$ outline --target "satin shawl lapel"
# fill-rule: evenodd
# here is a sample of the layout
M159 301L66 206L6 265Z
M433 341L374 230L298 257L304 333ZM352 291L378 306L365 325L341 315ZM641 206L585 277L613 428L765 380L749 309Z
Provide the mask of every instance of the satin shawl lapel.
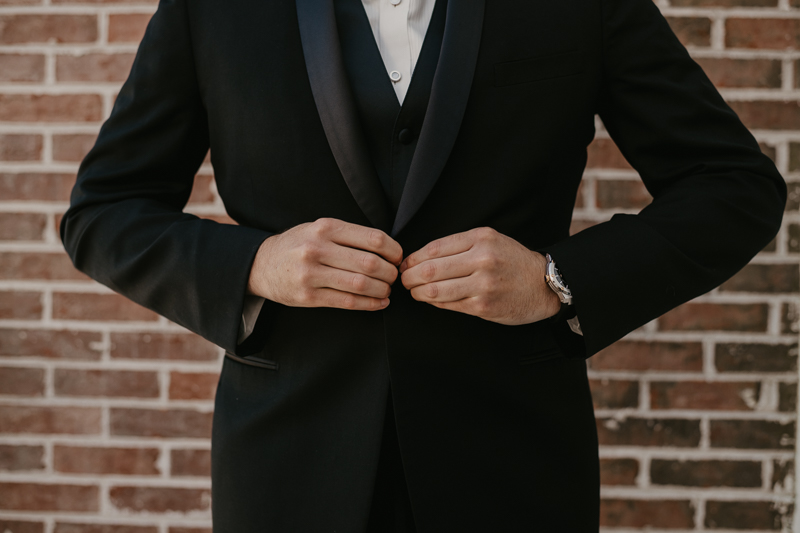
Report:
M465 110L475 70L483 25L484 0L455 0L448 3L446 23L441 52L432 87L429 104L391 234L395 237L416 213L433 188L448 159L458 134Z
M333 0L296 0L296 4L300 33L306 66L314 99L331 151L351 193L366 216L375 227L388 231L391 225L391 218L385 197L365 142L342 58L333 4Z

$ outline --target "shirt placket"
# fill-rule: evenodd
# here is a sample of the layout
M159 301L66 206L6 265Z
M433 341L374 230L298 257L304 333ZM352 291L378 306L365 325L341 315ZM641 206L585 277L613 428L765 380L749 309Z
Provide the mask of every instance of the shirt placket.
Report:
M402 103L409 87L412 71L410 45L408 35L408 16L410 0L380 0L380 16L379 21L380 49L381 55L398 99Z

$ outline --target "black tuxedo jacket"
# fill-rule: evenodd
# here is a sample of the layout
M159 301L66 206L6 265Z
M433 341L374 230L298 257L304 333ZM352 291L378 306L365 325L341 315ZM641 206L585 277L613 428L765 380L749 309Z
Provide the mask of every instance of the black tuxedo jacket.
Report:
M409 491L419 531L596 531L598 488L596 434L583 360L639 326L728 279L774 236L779 226L786 191L781 176L678 41L651 0L562 0L558 2L451 0L428 108L396 217L387 202L369 155L343 67L331 0L162 0L149 26L130 75L95 146L81 166L71 206L62 223L62 238L76 266L101 282L223 347L228 353L219 383L213 440L213 507L216 532L304 531L361 532L367 519L389 379ZM531 248L551 252L571 289L585 337L574 336L562 322L509 327L417 303L398 283L388 309L376 313L290 308L267 302L252 337L239 347L236 341L250 265L261 242L272 234L324 216L385 229L410 253L436 238L487 225ZM568 231L574 203L598 115L655 200L638 215L621 215L570 238ZM239 226L222 225L183 213L195 172L210 146L219 193Z

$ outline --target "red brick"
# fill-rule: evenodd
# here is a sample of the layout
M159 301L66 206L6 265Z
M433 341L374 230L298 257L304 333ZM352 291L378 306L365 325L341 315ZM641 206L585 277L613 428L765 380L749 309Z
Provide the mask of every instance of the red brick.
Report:
M767 144L763 142L759 142L759 146L762 152L770 158L774 162L776 162L777 156L777 151L775 146Z
M101 95L91 94L36 95L32 94L0 94L0 121L13 122L99 122L103 117Z
M125 408L112 408L110 417L111 435L176 438L209 438L211 434L212 413L181 409L147 409Z
M800 292L800 269L796 263L786 263L782 264L748 264L736 275L721 286L720 290L726 292L788 293L795 293Z
M757 501L706 501L705 527L714 529L745 529L770 530L781 531L783 519L791 516L790 512L782 513L778 506L771 502Z
M683 447L696 447L700 441L700 426L698 420L676 419L652 419L624 418L619 420L609 419L597 419L598 436L600 444L610 446L660 446Z
M715 367L722 372L782 372L795 371L797 367L798 350L797 345L789 344L766 344L722 343L715 346Z
M621 180L597 180L596 185L596 197L597 207L601 209L637 209L642 208L649 204L652 200L652 196L649 194L641 181Z
M12 329L0 329L0 356L13 356L36 357L82 360L98 360L101 356L100 352L90 346L101 341L101 333L92 332Z
M100 433L101 411L100 407L62 407L7 405L0 405L0 426L5 434L80 434L87 435Z
M159 471L157 465L159 450L155 448L110 448L55 445L53 453L54 469L59 472L70 473L105 474L140 475L158 475Z
M131 333L111 333L111 358L170 360L214 361L219 358L219 349L214 345L199 336L191 334Z
M794 68L794 88L800 88L800 60L796 60L793 62ZM790 0L796 5L792 7L800 7L800 0Z
M154 313L117 294L69 293L54 292L53 297L53 317L59 319L86 320L119 321L131 320L138 321L156 321L159 317Z
M157 372L114 370L55 369L54 380L55 394L61 396L129 397L148 398L155 398L159 396L159 386Z
M53 135L53 160L60 161L81 162L94 144L97 136L93 134L65 134L63 135Z
M690 501L651 500L636 500L602 499L600 510L600 526L605 527L651 528L694 528L694 510Z
M41 446L17 445L0 445L0 471L19 471L44 470L44 448ZM2 531L2 522L0 522L0 531Z
M41 82L44 80L45 68L45 56L42 54L0 54L0 82Z
M0 213L0 240L25 241L40 241L44 239L44 230L47 224L47 218L45 214L37 213Z
M671 0L670 5L676 7L776 7L778 4L778 0Z
M639 387L638 382L634 381L613 380L604 379L600 380L591 380L590 383L595 409L607 408L618 409L616 408L638 407Z
M0 518L0 530L4 533L44 533L44 524L40 522L19 521L15 520L8 520ZM0 0L0 5L1 5L9 0Z
M766 331L769 309L767 304L723 304L701 303L689 303L678 307L658 319L659 329L666 331L674 330L689 331L714 330L760 332Z
M673 31L684 46L693 46L706 47L710 46L710 41L711 23L710 19L702 17L667 17L667 20Z
M570 229L570 235L573 235L598 224L600 222L596 220L589 220L577 218L573 218L571 222Z
M215 195L211 187L214 182L214 175L201 175L199 174L195 176L194 184L191 195L188 203L193 204L202 204L213 203L215 200Z
M635 341L619 341L595 355L588 360L590 368L597 370L651 370L674 371L701 371L703 363L702 356L702 344L692 342L657 342Z
M761 474L762 466L760 462L752 461L736 461L714 460L682 461L672 460L652 459L650 469L650 480L655 485L673 485L699 487L747 487L758 488L762 486Z
M37 161L41 160L42 154L43 139L41 135L23 134L10 134L6 135L0 135L0 160L5 161ZM2 56L0 56L0 73L2 73ZM3 196L4 200L9 198Z
M50 280L83 280L88 279L85 275L76 270L67 256L63 253L11 252L0 252L0 279Z
M197 476L208 477L211 473L211 455L209 450L193 449L176 449L171 451L171 476Z
M52 173L0 173L0 197L7 201L18 200L69 201L70 192L75 182L74 174Z
M206 489L198 489L163 487L136 487L117 486L111 487L109 496L112 504L118 509L127 511L159 513L178 512L204 511L210 509L210 491Z
M58 522L55 526L54 533L158 533L159 530L157 526L143 526L125 525L103 524L94 524L68 523Z
M587 147L587 168L601 168L630 169L632 168L619 150L614 141L608 138L595 138L591 144Z
M788 18L784 19L754 18L728 18L725 22L725 47L730 48L765 48L782 50L787 49L796 49L800 47L800 20Z
M773 460L773 472L770 486L773 490L777 490L781 492L785 492L794 491L794 461L788 460Z
M43 310L41 293L35 292L9 291L0 291L0 319L24 319L35 320L41 318Z
M0 509L23 511L53 511L76 512L99 512L99 492L97 486L91 485L46 484L28 483L7 483L0 483Z
M708 410L753 410L760 394L760 383L756 382L735 383L731 382L672 381L670 382L654 382L650 384L650 400L652 409L685 409ZM748 401L753 402L748 406Z
M800 332L800 305L794 302L784 303L781 308L781 332L788 334Z
M750 129L785 130L795 130L800 129L800 101L729 101L728 103L739 116L743 123Z
M780 411L793 413L793 412L797 411L797 383L780 383L778 386L778 410Z
M109 16L108 42L129 42L138 43L142 39L147 25L151 17L149 14L113 14Z
M787 181L787 199L785 209L788 212L800 211L800 181Z
M94 53L79 55L58 55L56 61L56 79L60 82L122 82L126 80L134 60L135 54L129 53L110 54Z
M97 17L93 15L47 14L20 14L18 15L6 15L0 16L0 44L37 43L83 43L96 41L98 36Z
M637 476L639 471L639 464L637 460L633 459L600 459L600 471L601 485L635 485Z
M170 399L183 399L187 400L198 399L213 399L215 394L217 384L219 377L219 373L193 373L171 372L170 379L169 395Z
M764 420L711 420L710 435L711 447L716 448L774 449L793 449L795 436L795 422L787 423Z
M696 60L706 73L715 86L722 88L781 88L781 64L780 60L755 59L709 58L697 58Z
M800 253L800 224L790 224L788 227L788 231L787 248L790 253Z
M40 396L44 395L44 369L38 368L10 367L0 367L0 394L5 395Z

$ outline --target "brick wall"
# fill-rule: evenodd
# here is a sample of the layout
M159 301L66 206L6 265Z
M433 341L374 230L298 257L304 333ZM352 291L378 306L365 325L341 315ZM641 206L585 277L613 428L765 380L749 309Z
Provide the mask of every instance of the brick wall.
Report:
M221 354L217 348L99 286L73 270L58 241L56 228L77 169L131 64L138 40L156 3L145 0L0 0L0 531L14 533L200 533L209 531L209 442L212 401ZM794 485L800 235L800 0L673 0L660 3L674 28L790 181L790 199L782 232L750 266L718 290L672 312L589 360L601 445L604 531L791 531ZM610 217L614 211L637 212L650 198L602 128L592 148L574 224L575 231ZM189 211L224 220L224 211L215 191L209 164L200 170Z

